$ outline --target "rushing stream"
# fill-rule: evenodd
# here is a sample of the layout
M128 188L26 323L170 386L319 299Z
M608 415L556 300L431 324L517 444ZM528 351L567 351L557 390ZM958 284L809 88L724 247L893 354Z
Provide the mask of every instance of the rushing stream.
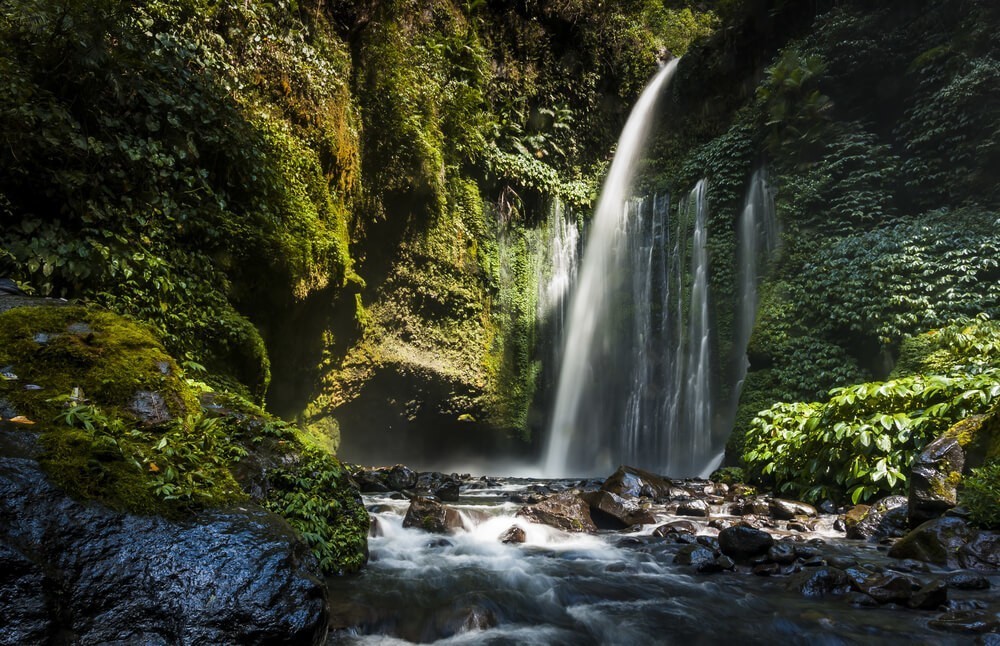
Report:
M409 502L398 494L370 494L365 496L379 535L370 539L371 563L360 576L329 581L335 627L328 644L403 644L407 643L583 645L592 644L897 644L976 644L976 638L934 630L927 625L940 612L907 610L893 607L854 608L843 598L806 598L789 584L791 576L760 577L738 567L737 572L697 573L693 567L672 563L683 544L651 535L656 526L678 518L655 506L656 522L633 532L606 531L595 534L572 534L515 517L524 500L541 492L580 486L580 482L485 479L464 483L459 502L450 505L461 512L465 528L447 536L402 527ZM888 558L873 544L846 540L832 529L833 516L822 516L812 533L781 532L808 546L811 539L826 560L848 559L878 568L900 568L900 562ZM993 576L991 590L975 592L978 603L1000 604L1000 576ZM524 544L502 544L499 537L515 524L525 531ZM718 534L703 519L683 518L696 524L704 542ZM950 603L962 605L965 592L949 591ZM712 504L713 518L726 519L724 505ZM703 487L709 483L688 480L684 486ZM598 482L588 481L583 488L597 488ZM914 576L935 577L931 571Z

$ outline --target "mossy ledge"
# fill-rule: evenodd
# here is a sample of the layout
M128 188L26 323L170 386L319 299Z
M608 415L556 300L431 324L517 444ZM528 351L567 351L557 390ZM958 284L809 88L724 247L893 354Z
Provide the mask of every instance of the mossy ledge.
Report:
M354 572L366 563L368 516L346 470L326 446L328 442L278 420L237 394L216 391L188 375L164 349L151 328L111 313L82 307L26 306L0 312L0 415L11 423L37 431L43 451L39 461L50 479L75 498L96 501L118 511L179 519L193 517L199 510L252 501L285 518L311 547L325 574ZM185 364L190 371L201 370L196 364Z

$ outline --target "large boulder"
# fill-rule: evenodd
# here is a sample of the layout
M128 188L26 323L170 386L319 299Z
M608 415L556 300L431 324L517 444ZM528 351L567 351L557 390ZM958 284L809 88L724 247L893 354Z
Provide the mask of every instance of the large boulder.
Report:
M622 497L647 497L656 500L664 500L670 497L671 491L674 487L670 481L658 475L633 467L622 465L603 483L601 490L616 494Z
M403 522L403 526L409 528L419 528L432 533L447 533L463 528L464 524L460 514L454 509L432 499L418 496L412 499Z
M75 643L321 643L326 636L329 610L316 559L282 519L251 504L203 513L186 522L116 512L98 504L76 502L50 483L32 456L0 456L0 619L2 644L46 642L55 634L72 635Z
M911 526L916 526L925 521L938 517L957 504L957 489L965 462L965 452L957 439L953 437L943 436L928 444L915 459L912 465L909 483L908 512Z
M623 529L634 525L649 524L655 522L655 518L648 510L641 508L635 499L621 497L608 491L596 491L581 494L581 497L589 504L592 521L601 529Z
M719 543L722 553L737 560L743 560L767 553L774 543L773 537L764 531L743 525L737 525L722 530L719 534Z
M931 563L952 568L967 568L988 571L1000 568L1000 532L978 530L970 527L962 518L946 516L925 522L916 528L892 546L889 552L889 556L902 559L912 559Z
M769 511L773 518L780 520L792 520L798 516L815 517L818 515L816 508L811 505L797 501L776 498L769 501Z
M516 514L533 522L547 525L570 532L593 532L598 529L591 516L589 504L578 494L573 492L564 492L550 496L538 504L524 507Z

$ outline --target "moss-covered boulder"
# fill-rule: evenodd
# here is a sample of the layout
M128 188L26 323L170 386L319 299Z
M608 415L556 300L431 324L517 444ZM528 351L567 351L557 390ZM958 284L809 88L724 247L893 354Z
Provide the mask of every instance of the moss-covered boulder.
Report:
M204 510L232 505L258 505L285 518L314 552L324 573L354 572L366 562L368 517L347 471L329 450L327 438L312 435L279 420L237 395L217 391L189 377L164 349L152 329L111 313L76 306L54 307L29 306L20 305L0 313L0 413L8 426L27 429L38 436L39 461L49 480L75 498L94 501L121 513L163 516L175 520L196 519Z

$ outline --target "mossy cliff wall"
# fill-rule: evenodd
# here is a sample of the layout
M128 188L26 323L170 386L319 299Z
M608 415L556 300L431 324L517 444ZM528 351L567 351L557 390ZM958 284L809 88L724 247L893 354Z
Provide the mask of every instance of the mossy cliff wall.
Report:
M174 356L206 365L214 382L263 400L286 417L300 417L333 437L341 417L346 436L393 424L421 434L445 424L462 437L488 430L524 435L534 376L533 288L520 242L501 250L498 239L516 240L537 224L548 199L589 204L627 109L667 49L677 53L714 26L715 15L676 3L633 0L625 3L460 1L214 3L201 0L169 0L141 3L18 0L0 9L0 271L41 295L80 297L152 323Z

